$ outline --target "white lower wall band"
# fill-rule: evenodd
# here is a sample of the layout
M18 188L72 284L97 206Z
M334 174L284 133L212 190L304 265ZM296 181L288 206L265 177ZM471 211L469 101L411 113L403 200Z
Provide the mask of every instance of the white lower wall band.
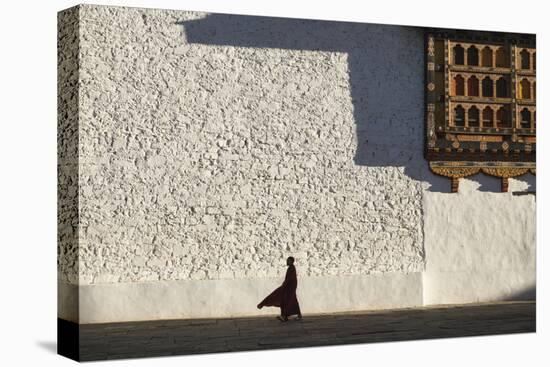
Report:
M447 304L456 304L499 301L532 300L536 299L536 273L534 269L499 271L487 270L444 272L428 271L424 273L423 285L424 291L424 305Z
M282 278L264 278L262 279L192 280L84 285L77 286L59 282L59 301L58 314L60 318L82 323L94 323L183 318L206 318L247 316L277 314L279 310L275 308L256 309L256 305L274 289L282 283ZM370 309L386 309L418 306L422 306L422 273L388 273L377 275L310 277L299 277L297 294L303 314L312 313L355 311ZM77 309L75 302L80 305Z

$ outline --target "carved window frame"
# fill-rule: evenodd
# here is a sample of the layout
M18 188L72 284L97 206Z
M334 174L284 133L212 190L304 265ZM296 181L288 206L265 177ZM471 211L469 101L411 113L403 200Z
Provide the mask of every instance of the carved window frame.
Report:
M482 172L502 178L502 191L507 191L509 178L528 172L535 173L536 138L536 48L535 35L491 32L436 29L426 29L426 143L425 156L432 172L452 179L451 192L458 192L458 178ZM455 122L454 109L460 106L464 111L459 124ZM526 108L530 113L529 126L522 124L522 113ZM456 46L458 51L456 64L454 52ZM492 90L489 97L489 84Z

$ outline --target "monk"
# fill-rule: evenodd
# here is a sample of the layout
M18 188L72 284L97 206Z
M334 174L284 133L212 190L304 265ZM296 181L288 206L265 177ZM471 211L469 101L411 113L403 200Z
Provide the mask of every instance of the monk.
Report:
M294 265L294 257L287 257L287 264L288 268L286 274L285 279L282 285L276 289L257 305L258 309L260 309L265 306L280 307L281 309L281 315L277 317L282 323L288 321L288 317L292 315L297 315L296 320L301 320L302 316L296 294L297 280L296 269Z

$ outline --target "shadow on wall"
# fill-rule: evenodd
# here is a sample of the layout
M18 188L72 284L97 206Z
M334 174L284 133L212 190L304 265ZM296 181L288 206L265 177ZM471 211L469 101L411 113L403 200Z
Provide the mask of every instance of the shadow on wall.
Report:
M511 294L501 299L503 301L536 301L536 286L532 286L528 288L527 288L522 291L519 291Z
M200 19L178 22L183 28L188 43L227 46L347 53L349 77L358 144L354 160L355 164L365 166L387 166L404 167L405 174L414 180L429 182L429 191L450 192L450 180L432 174L424 157L424 28L387 25L281 18L220 14L212 14ZM483 183L480 187L481 191L500 192L500 180L493 178L487 178L495 183Z
M476 183L479 185L476 191L487 192L501 192L501 183L500 179L486 175L482 173L480 173L473 176L468 177L467 179ZM521 183L513 186L523 186L519 188L510 187L510 191L515 191L514 194L525 194L529 193L531 194L536 192L536 177L533 175L528 173L518 177L513 178ZM521 192L518 192L515 190L521 190Z

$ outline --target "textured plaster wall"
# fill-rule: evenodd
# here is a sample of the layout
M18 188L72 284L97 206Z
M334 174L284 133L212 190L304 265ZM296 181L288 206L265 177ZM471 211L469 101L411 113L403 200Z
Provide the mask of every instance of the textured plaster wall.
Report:
M72 282L78 268L80 284L188 279L209 279L282 276L286 256L295 255L301 275L341 275L423 271L421 183L413 179L403 166L392 165L388 157L411 162L408 171L426 163L421 159L422 129L423 40L420 29L374 25L335 23L327 34L325 22L292 20L290 24L303 32L273 33L271 38L284 37L280 44L253 47L207 44L210 34L214 39L220 22L210 25L207 14L177 11L135 9L84 5L79 7L79 104L78 127L79 219L78 264L75 257L61 257L60 279ZM199 30L201 42L190 42L185 23L191 21L195 39ZM292 48L293 44L318 43L320 51ZM401 127L393 139L385 134L390 127ZM62 253L74 253L77 249L61 244ZM359 139L371 143L358 153ZM353 52L352 72L347 51ZM231 17L223 27L230 33ZM396 149L395 142L407 141ZM266 33L260 22L257 30ZM356 163L369 160L373 165Z

